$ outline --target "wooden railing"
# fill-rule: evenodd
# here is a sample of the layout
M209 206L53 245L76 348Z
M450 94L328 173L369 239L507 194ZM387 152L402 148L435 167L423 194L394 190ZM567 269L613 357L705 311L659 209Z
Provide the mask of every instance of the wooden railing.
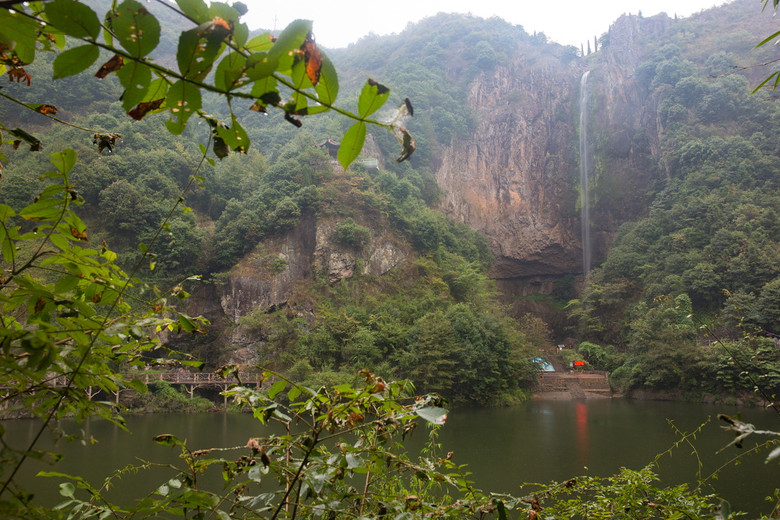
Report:
M238 379L232 374L225 378L215 373L211 372L204 373L198 372L191 372L183 370L174 370L161 372L151 371L143 371L131 372L123 374L126 379L133 379L138 380L148 385L160 381L164 381L171 384L179 384L201 386L219 386L238 383L256 385L262 381L262 377L260 373L254 372L239 372ZM46 384L46 386L57 388L67 386L69 379L65 376L59 376Z

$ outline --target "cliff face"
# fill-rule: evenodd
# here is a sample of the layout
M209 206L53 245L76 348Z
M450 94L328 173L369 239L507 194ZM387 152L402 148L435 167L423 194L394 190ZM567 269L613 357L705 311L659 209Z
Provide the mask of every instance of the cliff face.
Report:
M409 258L411 254L409 245L393 233L387 222L375 219L365 219L371 234L369 243L359 250L338 245L332 238L335 229L343 219L332 217L317 217L309 215L303 217L297 226L285 234L267 239L257 245L255 249L230 270L222 284L202 285L187 307L190 314L203 314L212 322L210 337L215 341L213 348L219 350L231 347L228 362L252 363L262 349L267 338L242 322L242 318L256 311L264 313L277 308L294 307L299 317L313 318L314 310L299 291L319 277L324 277L330 285L359 274L372 275L383 275Z
M495 256L492 276L503 278L556 274L575 271L580 258L575 209L576 197L571 185L577 163L571 144L576 141L572 119L580 70L576 64L566 65L556 59L546 56L529 65L528 59L518 56L510 65L498 67L491 73L480 76L471 86L468 99L477 119L476 131L469 138L455 142L445 153L436 177L443 190L442 209L455 220L465 222L486 235Z
M467 102L476 116L477 128L469 137L450 144L435 175L444 192L441 208L454 219L465 222L486 235L495 257L491 274L515 294L552 291L552 279L582 272L582 246L580 226L578 127L580 78L585 70L591 70L588 122L594 166L591 172L591 227L596 258L602 257L618 224L636 215L645 186L654 173L645 159L659 148L654 108L647 105L645 89L635 81L634 71L643 58L639 40L662 34L672 22L665 14L646 19L626 15L614 23L603 51L584 60L571 58L551 47L543 50L531 46L520 50L512 61L478 77L470 86ZM509 280L522 280L521 286L505 283Z

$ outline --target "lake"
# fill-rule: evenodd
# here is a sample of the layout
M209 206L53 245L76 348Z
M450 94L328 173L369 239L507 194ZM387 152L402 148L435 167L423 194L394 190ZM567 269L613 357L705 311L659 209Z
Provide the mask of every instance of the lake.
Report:
M716 453L733 439L733 434L722 430L716 418L717 413L737 414L760 429L780 431L780 418L770 410L684 403L606 399L582 401L554 401L534 400L518 407L482 409L455 409L450 415L439 437L445 452L454 451L454 462L467 465L478 487L488 491L526 494L530 489L521 490L521 483L560 481L579 475L606 476L624 467L638 470L671 446L678 437L669 421L682 431L691 431L706 422L693 444L703 462L702 475L706 476L736 455L754 445L755 441L746 442L742 451L731 445L721 453ZM56 504L59 479L34 478L34 474L41 469L81 475L96 485L114 469L137 463L137 458L165 462L176 461L176 451L150 441L155 434L170 433L187 440L192 449L216 447L244 447L249 437L262 436L263 426L247 414L214 413L189 415L168 414L129 416L126 421L132 434L102 420L91 420L80 426L72 422L65 424L68 429L82 429L100 442L94 445L64 444L56 446L66 457L55 469L32 460L21 480L47 503ZM780 466L777 461L765 465L766 451L749 457L741 465L728 467L713 483L715 490L731 503L732 508L747 511L753 516L770 512L771 508L764 500L780 482ZM659 459L659 474L666 483L696 482L697 462L689 445ZM138 497L155 489L166 473L161 470L156 474L126 475L122 480L120 497ZM4 421L9 442L21 446L33 436L38 422L30 420ZM426 436L424 429L418 429L411 447L419 447Z

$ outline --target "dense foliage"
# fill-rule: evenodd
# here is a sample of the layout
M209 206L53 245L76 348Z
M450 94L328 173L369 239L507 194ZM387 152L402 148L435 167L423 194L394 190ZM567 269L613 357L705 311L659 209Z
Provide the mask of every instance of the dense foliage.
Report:
M67 126L53 128L38 121L13 129L25 117L3 105L3 179L0 212L3 272L0 287L3 417L21 412L41 418L42 432L62 417L99 415L122 424L118 403L91 401L92 391L146 390L136 371L154 364L199 367L224 361L233 346L195 339L208 335L206 321L183 312L194 272L219 285L228 270L255 261L269 277L288 268L283 257L263 254L263 240L279 238L312 219L333 223L334 244L356 256L353 275L335 280L318 271L281 308L259 308L232 325L260 339L252 359L290 374L262 372L265 389L235 384L225 393L262 423L280 423L283 432L249 440L242 455L228 456L225 449L193 451L183 440L161 433L154 441L180 450L182 460L153 492L130 506L111 504L101 486L54 471L43 474L58 479L64 502L54 509L42 508L13 479L28 457L57 458L35 450L38 435L24 450L2 446L0 510L6 517L130 518L168 516L187 518L327 518L344 517L449 518L506 518L509 511L534 518L544 505L550 518L613 514L616 505L631 514L669 518L705 516L719 500L681 487L657 487L651 467L603 479L586 478L543 487L524 499L482 494L433 439L418 457L409 456L399 444L420 421L440 426L447 418L441 393L457 402L506 403L519 399L536 374L530 360L546 335L544 324L528 316L518 322L508 319L486 274L489 257L483 238L429 207L439 194L426 163L435 148L467 134L471 121L460 86L506 59L518 37L542 46L546 39L499 22L444 17L453 32L424 47L425 60L394 60L390 69L432 113L418 130L427 153L374 170L371 160L344 170L313 144L333 132L344 137L337 158L343 168L358 160L370 124L389 129L402 144L401 159L408 159L415 146L402 117L413 110L407 100L388 125L370 119L390 97L386 87L373 81L353 86L354 115L334 107L338 79L327 57L316 49L308 22L295 22L275 39L251 35L239 19L245 4L178 0L187 27L158 23L166 18L134 0L112 2L104 18L76 0L46 2L4 3L0 10L2 67L17 84L2 98L45 116L66 105ZM662 299L638 285L628 296L638 300L629 314L632 351L620 370L655 378L630 384L689 384L675 368L690 362L681 349L697 339L692 305L715 309L723 302L693 290ZM746 388L745 367L776 361L771 344L757 339L733 345L737 351L717 360L717 377L735 389ZM361 256L381 227L406 251L405 262L380 276L363 271ZM777 318L769 311L778 285L760 269L754 281L758 311L751 325L764 326ZM663 56L647 67L653 89L682 79L691 67L678 59L666 75ZM591 364L611 367L622 361L616 349L592 344L581 347ZM753 187L771 187L758 170L763 156L741 146ZM287 134L307 116L330 110L340 115L310 125L317 137ZM153 399L174 410L185 405L181 394L159 382ZM89 88L70 77L102 61L100 86ZM251 105L255 112L279 110L262 123L239 121L238 109ZM55 89L37 80L47 70L68 84L59 102ZM220 473L225 486L220 492L199 485L204 472ZM579 313L596 340L599 319L586 304ZM216 373L239 380L241 366L228 363ZM126 471L146 471L146 463L117 471L104 485L114 485ZM53 170L36 153L43 145L63 149L49 155ZM742 260L773 270L772 260L754 254ZM442 77L459 78L433 90L422 80ZM414 398L412 382L390 383L389 378L408 377L427 395ZM683 183L691 174L673 164L669 176ZM719 147L714 135L701 135L702 146ZM669 190L670 207L659 204L659 213L673 209L677 191ZM746 222L767 220L760 206ZM733 229L752 238L757 225ZM375 137L385 154L389 133ZM194 116L202 118L202 127L186 124ZM595 277L590 295L606 282ZM720 117L702 107L700 117ZM769 385L778 374L764 369ZM650 363L654 371L628 363Z
M780 331L778 289L780 282L780 221L777 214L780 200L777 171L780 167L779 149L765 134L780 115L776 104L761 91L751 96L749 80L735 71L735 54L721 50L700 61L673 43L665 43L636 69L658 107L658 118L663 130L658 169L666 174L656 187L646 218L622 225L603 264L594 270L581 298L570 303L570 312L579 325L579 333L593 343L621 351L599 366L616 369L612 376L623 389L645 388L692 393L753 390L747 378L735 386L734 373L723 369L733 350L758 362L766 397L778 393L778 349L770 337ZM746 331L750 339L739 340ZM728 345L726 352L718 345Z

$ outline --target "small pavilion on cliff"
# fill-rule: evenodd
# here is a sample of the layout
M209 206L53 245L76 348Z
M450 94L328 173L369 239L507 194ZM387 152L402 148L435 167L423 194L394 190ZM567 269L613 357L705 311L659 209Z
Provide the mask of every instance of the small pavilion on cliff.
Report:
M328 153L332 158L336 159L337 157L339 147L341 143L331 140L333 139L328 139L320 143L316 143L316 147L325 148Z

